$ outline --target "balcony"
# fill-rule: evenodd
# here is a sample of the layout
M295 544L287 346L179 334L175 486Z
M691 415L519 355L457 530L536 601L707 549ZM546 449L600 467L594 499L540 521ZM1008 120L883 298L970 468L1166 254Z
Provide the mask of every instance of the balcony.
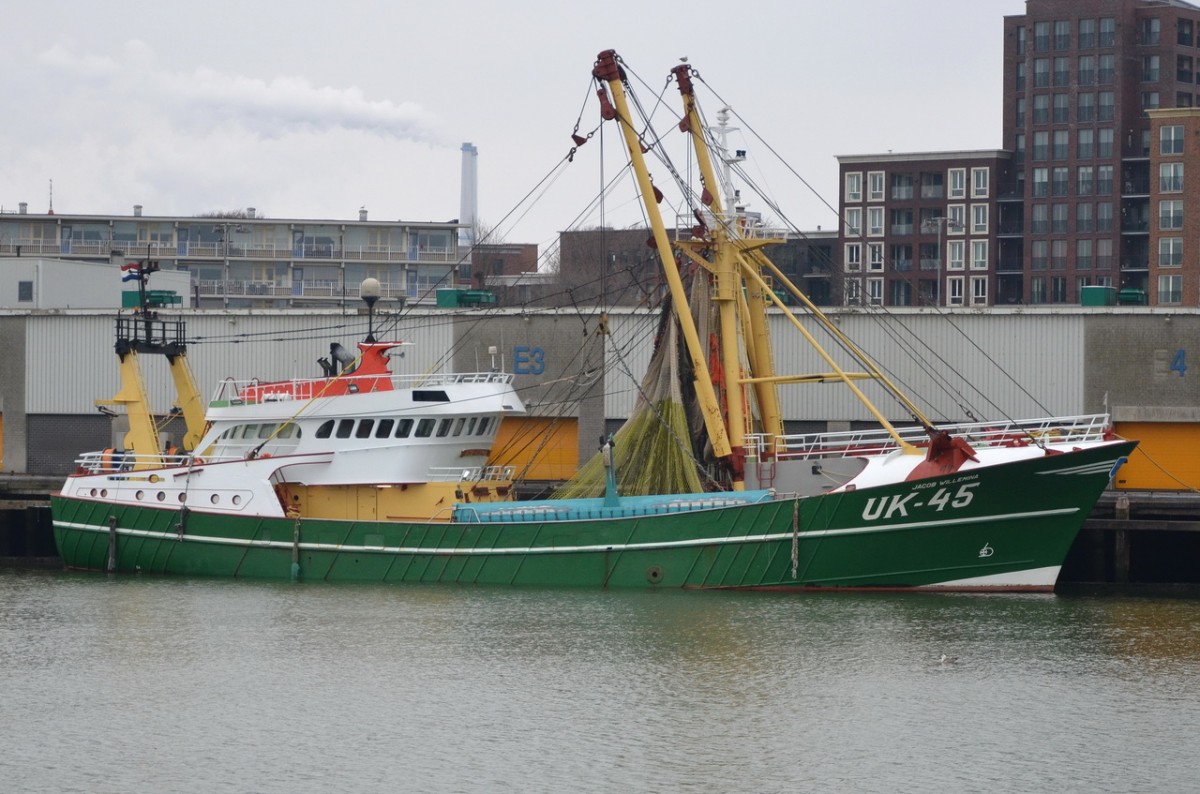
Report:
M50 241L19 238L15 240L6 237L0 241L0 255L56 257L64 256L108 258L113 251L119 251L130 257L148 257L152 259L173 260L184 259L204 261L243 260L268 261L287 261L316 259L333 261L454 263L460 258L457 248L449 247L402 248L386 246L362 246L342 249L330 246L306 246L298 248L272 245L260 246L232 243L227 248L220 242L147 242L111 240L82 240Z
M197 297L221 298L294 299L359 301L360 282L343 284L334 280L308 280L301 282L284 283L252 280L240 281L201 280L195 283ZM409 296L407 291L402 285L380 284L380 298L386 300L405 300Z

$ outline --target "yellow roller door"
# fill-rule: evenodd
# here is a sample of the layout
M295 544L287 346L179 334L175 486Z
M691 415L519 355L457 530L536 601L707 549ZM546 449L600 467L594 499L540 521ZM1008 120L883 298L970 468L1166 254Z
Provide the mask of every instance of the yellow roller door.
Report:
M517 478L525 480L566 480L574 474L578 466L578 436L577 421L573 418L507 417L501 422L496 441L488 461L489 465L514 466Z
M1115 431L1123 437L1140 441L1139 446L1117 475L1116 488L1131 490L1184 490L1200 488L1200 424L1177 422L1116 422Z

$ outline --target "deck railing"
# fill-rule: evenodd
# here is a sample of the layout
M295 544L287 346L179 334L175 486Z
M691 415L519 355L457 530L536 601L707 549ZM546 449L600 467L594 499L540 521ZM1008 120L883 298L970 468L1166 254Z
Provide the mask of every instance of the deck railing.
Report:
M1101 441L1110 427L1110 417L1106 414L1096 414L1008 421L967 423L952 425L938 425L940 429L962 438L975 448L1052 443L1057 445ZM749 456L763 459L771 453L780 460L884 454L899 449L897 440L883 429L778 436L772 445L769 437L759 434L747 438ZM919 426L896 428L906 443L917 445L928 442L928 434Z

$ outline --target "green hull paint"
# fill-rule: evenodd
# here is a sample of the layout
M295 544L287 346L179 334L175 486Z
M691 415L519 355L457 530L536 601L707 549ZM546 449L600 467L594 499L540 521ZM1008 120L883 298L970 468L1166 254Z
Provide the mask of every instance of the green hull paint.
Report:
M302 519L296 547L296 520L190 513L181 533L179 511L55 496L52 505L56 541L67 568L107 570L110 545L110 517L115 517L116 571L284 579L292 577L294 554L299 558L299 579L356 582L441 582L543 586L796 589L809 588L905 588L949 585L955 589L1048 589L1089 511L1108 482L1110 465L1133 449L1131 443L979 469L963 474L809 498L634 519L484 524L433 524Z

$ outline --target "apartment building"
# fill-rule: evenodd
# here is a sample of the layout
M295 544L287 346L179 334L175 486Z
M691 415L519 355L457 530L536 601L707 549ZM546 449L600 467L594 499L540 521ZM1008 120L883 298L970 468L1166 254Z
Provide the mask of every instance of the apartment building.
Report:
M1200 251L1188 231L1196 207L1184 175L1197 156L1191 107L1200 107L1200 6L1178 0L1027 0L1025 14L1004 17L1002 150L840 157L842 230L839 239L842 303L957 306L1079 304L1087 286L1111 287L1155 305L1196 305L1200 298Z
M122 251L127 258L157 260L162 269L189 272L193 305L203 308L280 308L347 305L357 307L359 284L370 276L380 281L383 302L436 303L436 289L456 286L455 273L460 264L457 220L444 222L371 221L366 210L359 210L357 220L279 219L259 217L253 208L219 217L200 216L182 217L144 215L137 205L131 215L93 215L33 214L22 204L17 212L0 214L0 268L5 257L44 257L109 263L114 251Z
M997 234L995 185L1008 177L1010 153L996 150L849 156L839 157L842 225L837 239L841 260L842 303L899 306L985 306L994 303Z
M1151 302L1185 302L1168 273L1167 290L1157 289L1158 246L1180 243L1184 212L1182 163L1177 178L1162 183L1152 161L1159 157L1150 116L1157 109L1193 107L1199 90L1196 65L1200 60L1200 7L1176 0L1028 0L1026 14L1004 18L1003 147L1012 151L1013 181L1004 185L1000 206L1001 224L1014 231L1001 237L999 291L1031 304L1079 303L1083 286L1115 286L1148 296ZM1200 268L1200 259L1194 249L1190 260L1180 251L1166 257L1193 274ZM1196 305L1196 280L1193 275L1189 305Z

